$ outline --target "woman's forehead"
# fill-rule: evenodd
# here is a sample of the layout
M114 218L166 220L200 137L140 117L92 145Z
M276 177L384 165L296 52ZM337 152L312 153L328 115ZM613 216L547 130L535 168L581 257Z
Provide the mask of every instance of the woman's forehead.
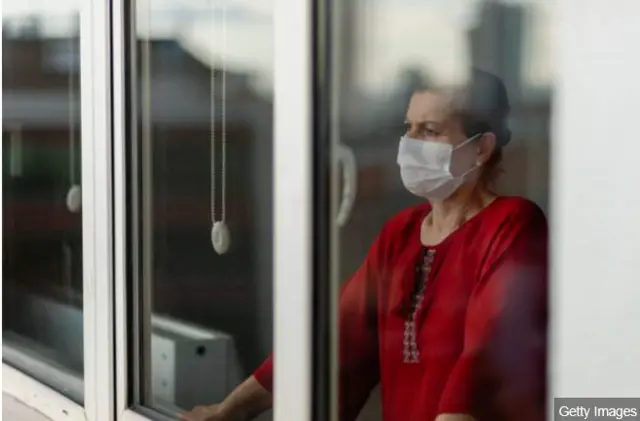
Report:
M452 107L451 97L442 93L430 91L421 91L413 94L409 103L406 116L407 122L418 123L431 122L440 124L444 124L451 117Z

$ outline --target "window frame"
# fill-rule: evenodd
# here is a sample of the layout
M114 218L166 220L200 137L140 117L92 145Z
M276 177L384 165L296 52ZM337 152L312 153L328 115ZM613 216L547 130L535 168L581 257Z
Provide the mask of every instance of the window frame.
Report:
M127 35L126 31L127 19L125 0L112 0L112 53L111 64L113 76L113 146L114 176L113 180L114 198L113 206L114 218L114 260L115 311L116 379L115 419L119 421L127 419L147 419L128 409L129 388L128 359L128 350L127 295L126 280L127 244L126 205L127 201L126 158L126 138L127 134L126 115L126 87L125 71L127 63L126 50Z
M292 2L288 0L274 0L274 53L276 57L274 80L274 258L274 345L277 355L274 365L274 420L311 420L313 405L312 387L313 265L313 178L313 80L314 0ZM277 364L278 360L287 364Z
M114 385L113 366L114 362L113 341L113 294L111 262L112 258L111 183L111 89L110 60L110 7L108 2L84 1L80 8L80 58L81 140L83 273L83 318L84 378L74 377L83 382L84 394L84 404L79 404L59 391L26 374L4 361L2 365L3 391L53 420L90 421L113 419ZM46 375L71 375L46 366L33 357L22 355L25 360L32 359L34 365L40 365L47 371Z

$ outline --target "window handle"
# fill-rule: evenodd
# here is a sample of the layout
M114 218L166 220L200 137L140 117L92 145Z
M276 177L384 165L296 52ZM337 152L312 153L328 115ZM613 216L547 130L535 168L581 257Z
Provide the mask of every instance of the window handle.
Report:
M343 188L341 202L337 214L336 221L339 227L345 226L349 219L354 205L357 194L357 179L358 175L357 170L357 163L355 155L351 148L343 144L339 144L337 152L338 163L342 165L343 177Z

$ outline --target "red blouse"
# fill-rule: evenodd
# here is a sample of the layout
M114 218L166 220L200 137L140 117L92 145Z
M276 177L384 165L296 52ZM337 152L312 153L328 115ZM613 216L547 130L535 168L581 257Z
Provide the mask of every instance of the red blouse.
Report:
M547 229L545 216L535 204L522 198L502 197L494 201L439 244L425 248L420 241L420 224L430 210L430 205L426 204L404 210L389 220L370 249L362 265L341 291L339 316L340 330L340 420L347 421L355 419L375 385L380 382L384 421L431 421L444 412L470 414L480 421L499 421L504 420L535 421L544 420L546 369L547 283ZM271 356L253 375L268 390L272 389L273 360Z

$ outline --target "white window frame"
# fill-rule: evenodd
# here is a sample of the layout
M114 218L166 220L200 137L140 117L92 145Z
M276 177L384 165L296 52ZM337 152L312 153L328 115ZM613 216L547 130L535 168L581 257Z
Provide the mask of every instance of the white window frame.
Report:
M146 419L128 408L127 401L129 387L128 376L128 361L127 342L128 334L127 323L126 264L127 259L126 238L126 205L127 201L126 176L126 115L125 70L127 65L125 44L127 40L125 34L126 17L124 0L113 0L112 5L112 57L111 62L113 77L113 122L114 198L113 208L114 214L115 276L115 292L116 382L116 419L119 421L127 419Z
M312 163L313 145L312 126L313 122L312 95L313 54L312 43L315 36L313 27L312 1L275 0L274 31L275 74L274 81L274 211L274 310L274 345L276 354L274 368L274 420L312 420L312 298L313 217L312 201L313 171Z
M84 380L67 373L57 373L68 377L70 381L84 381L84 405L80 405L61 393L3 362L3 391L55 421L108 421L113 419L114 380L113 375L113 295L111 261L112 224L110 207L111 163L111 94L109 44L109 6L107 1L82 1L80 11L80 65L81 131L83 278L83 292ZM33 364L47 365L34 359ZM45 367L53 372L53 367Z

